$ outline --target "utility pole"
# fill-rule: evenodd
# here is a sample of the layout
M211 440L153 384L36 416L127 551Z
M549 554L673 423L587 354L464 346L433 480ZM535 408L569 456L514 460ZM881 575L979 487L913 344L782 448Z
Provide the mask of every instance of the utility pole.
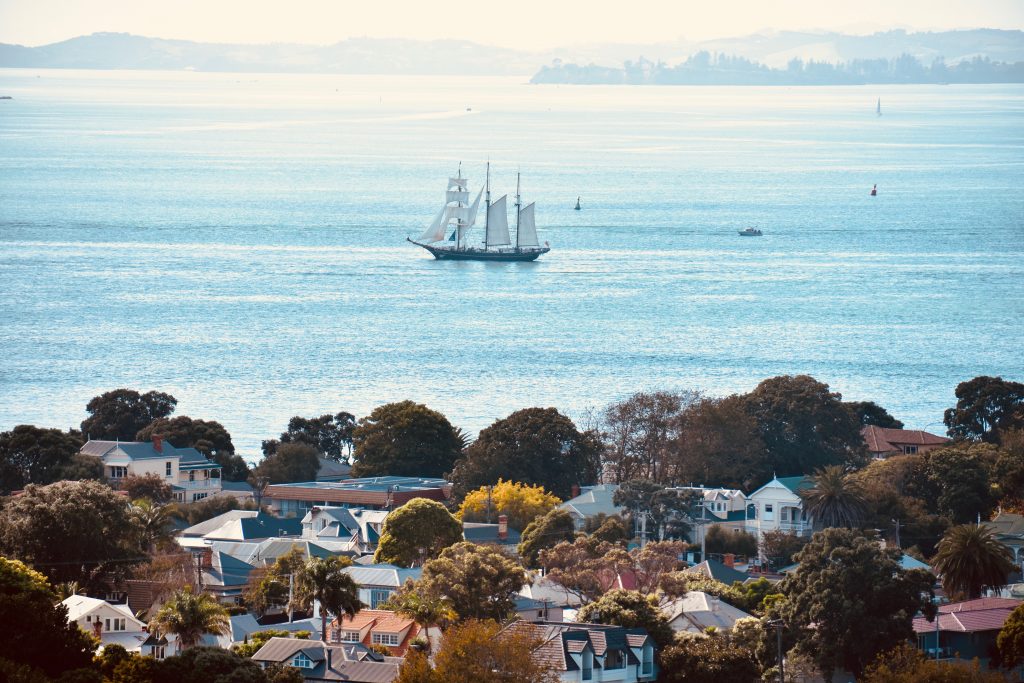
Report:
M707 501L702 497L701 533L701 562L706 561L706 523Z
M784 663L782 643L782 631L783 621L780 619L775 619L767 622L767 626L774 626L776 630L777 642L777 658L779 670L779 683L785 683Z
M486 514L486 520L489 525L491 522L492 498L492 491L493 487L489 485L486 487L487 491Z

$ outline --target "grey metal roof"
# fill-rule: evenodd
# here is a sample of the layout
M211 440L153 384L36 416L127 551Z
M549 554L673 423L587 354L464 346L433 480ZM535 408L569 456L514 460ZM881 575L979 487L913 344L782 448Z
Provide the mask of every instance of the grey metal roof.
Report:
M585 487L580 495L562 503L559 507L567 510L571 513L575 513L584 518L596 516L598 514L613 515L623 513L623 507L614 505L613 500L614 493L618 489L618 485L610 484L604 484L591 487Z
M276 637L271 639L251 657L256 662L288 662L301 651L318 664L310 669L298 669L308 680L323 681L346 681L352 683L391 683L398 675L399 664L392 658L388 661L381 662L368 660L354 661L348 657L357 653L352 649L341 646L327 645L314 641ZM331 667L327 667L326 652L329 648L331 655Z
M418 580L422 574L422 568L404 568L388 564L359 566L355 565L343 569L359 586L379 586L393 588L400 588L407 579Z
M182 532L182 536L199 537L211 532L221 527L228 522L244 518L256 517L259 511L251 510L231 510L222 514L189 527Z

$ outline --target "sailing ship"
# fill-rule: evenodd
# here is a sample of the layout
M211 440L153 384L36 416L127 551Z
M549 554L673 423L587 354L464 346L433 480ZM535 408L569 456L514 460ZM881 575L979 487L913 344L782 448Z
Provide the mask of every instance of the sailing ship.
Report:
M876 106L876 115L880 117L882 114L880 102L880 98L878 98Z
M579 211L581 210L580 199L578 195L577 201L575 205L574 210Z
M503 195L495 201L491 200L488 162L485 183L471 203L468 179L461 177L461 163L457 175L449 178L445 203L423 234L416 240L406 237L407 241L422 247L438 259L492 261L532 261L551 250L547 242L542 247L538 241L535 219L535 202L522 206L520 191L520 178L517 172L517 186L514 205L516 212L515 241L511 240L507 217L507 195ZM484 201L484 240L482 246L470 246L469 232L474 227L482 197Z

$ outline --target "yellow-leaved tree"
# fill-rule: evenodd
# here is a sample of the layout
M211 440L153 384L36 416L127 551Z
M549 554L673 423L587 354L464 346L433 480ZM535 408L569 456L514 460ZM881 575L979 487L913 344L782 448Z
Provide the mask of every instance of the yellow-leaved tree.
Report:
M506 514L510 528L522 531L534 519L547 513L562 501L557 497L545 491L542 486L534 486L499 479L497 484L490 487L484 486L469 493L464 499L456 516L464 522L484 522L497 523L499 515Z

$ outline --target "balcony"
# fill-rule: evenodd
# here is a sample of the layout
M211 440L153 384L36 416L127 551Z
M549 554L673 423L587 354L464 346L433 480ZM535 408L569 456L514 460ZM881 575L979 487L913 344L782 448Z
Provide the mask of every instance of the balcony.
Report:
M193 481L185 480L181 480L173 484L176 486L186 490L202 490L221 489L221 479L217 478L212 478L210 479L198 479Z

